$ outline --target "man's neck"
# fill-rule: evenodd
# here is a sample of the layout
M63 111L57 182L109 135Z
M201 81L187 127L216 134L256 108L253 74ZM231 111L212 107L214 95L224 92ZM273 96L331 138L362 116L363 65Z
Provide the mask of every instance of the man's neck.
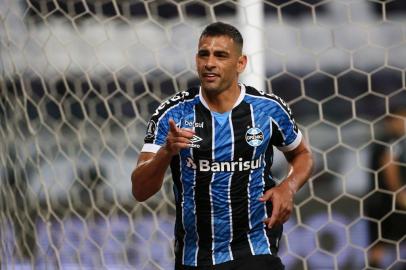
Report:
M221 92L211 92L205 91L202 87L202 94L204 99L209 107L211 111L222 113L229 111L231 111L237 101L239 97L241 92L240 87L237 83L236 85L234 85L228 89Z

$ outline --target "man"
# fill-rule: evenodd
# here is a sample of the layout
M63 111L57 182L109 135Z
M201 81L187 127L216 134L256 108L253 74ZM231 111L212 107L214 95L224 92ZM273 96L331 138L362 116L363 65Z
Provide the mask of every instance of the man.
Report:
M391 250L385 240L400 241L406 234L406 227L398 224L406 224L406 214L399 211L406 211L406 141L405 137L406 133L406 108L402 103L402 106L395 107L391 111L392 116L384 118L383 125L376 135L377 139L390 145L390 148L381 144L375 143L371 149L370 162L370 166L373 170L378 171L377 175L371 173L370 189L375 189L375 177L377 177L379 190L374 192L364 203L366 217L382 221L377 226L381 228L377 231L376 223L369 223L369 235L371 243L378 240L368 251L370 266L381 268L386 268L388 263L386 259ZM400 266L392 269L404 269ZM379 230L381 233L382 238L380 237ZM393 198L395 203L393 205Z
M295 123L286 104L279 98L238 83L238 77L247 64L247 57L242 54L243 40L238 30L230 25L218 22L208 25L200 36L196 61L201 86L178 93L158 107L149 123L144 145L136 167L132 174L132 193L137 200L144 201L157 192L161 187L166 169L170 165L173 178L176 203L175 248L175 269L285 269L277 255L278 243L282 233L282 224L288 219L293 207L293 196L310 176L313 164L311 153ZM291 166L288 176L279 186L275 186L271 173L273 145L282 150Z

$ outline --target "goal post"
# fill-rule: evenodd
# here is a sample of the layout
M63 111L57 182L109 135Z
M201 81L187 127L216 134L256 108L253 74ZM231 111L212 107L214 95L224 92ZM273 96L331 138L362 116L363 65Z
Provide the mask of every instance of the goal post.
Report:
M171 177L168 171L161 191L145 202L139 203L132 198L130 176L142 147L148 120L158 105L173 94L199 83L194 62L198 38L205 25L216 20L236 24L245 38L244 52L248 55L248 66L240 81L280 96L289 103L298 124L312 147L316 165L312 178L295 197L295 206L291 218L285 225L279 253L287 269L402 269L406 263L406 231L397 222L405 220L406 182L386 182L387 168L397 170L401 178L405 180L406 156L406 10L404 1L353 0L252 0L246 1L154 0L150 1L128 0L0 0L0 269L40 269L45 268L78 269L173 269L173 231L175 211ZM288 168L282 154L277 152L273 167L276 180L282 180ZM385 254L381 261L374 257L380 250Z

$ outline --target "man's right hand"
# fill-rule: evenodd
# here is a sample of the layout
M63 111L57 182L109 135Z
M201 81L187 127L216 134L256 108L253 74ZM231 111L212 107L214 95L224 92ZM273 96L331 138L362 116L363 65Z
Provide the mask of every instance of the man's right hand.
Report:
M184 148L190 147L190 140L196 132L190 129L184 129L176 127L174 120L170 118L169 123L170 128L167 136L165 145L162 146L157 153L145 152L141 152L138 158L137 166L132 173L131 177L132 185L132 192L135 198L139 201L144 201L159 191L162 185L166 169L167 169L171 161L173 155L179 154L180 150Z
M191 142L190 141L190 140L193 136L195 133L193 130L189 129L180 128L176 127L176 125L173 119L169 119L169 132L166 139L166 143L163 147L165 150L173 156L179 154L180 150L186 148L190 147Z

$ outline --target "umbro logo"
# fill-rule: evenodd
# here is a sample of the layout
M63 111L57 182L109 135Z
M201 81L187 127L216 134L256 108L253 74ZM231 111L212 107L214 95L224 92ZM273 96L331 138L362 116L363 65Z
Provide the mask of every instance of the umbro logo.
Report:
M195 135L194 134L190 141L192 143L196 143L202 141L203 139Z
M194 136L190 139L190 143L189 146L193 148L200 148L200 145L196 144L196 143L201 141L204 140L200 137L196 135L192 135Z

